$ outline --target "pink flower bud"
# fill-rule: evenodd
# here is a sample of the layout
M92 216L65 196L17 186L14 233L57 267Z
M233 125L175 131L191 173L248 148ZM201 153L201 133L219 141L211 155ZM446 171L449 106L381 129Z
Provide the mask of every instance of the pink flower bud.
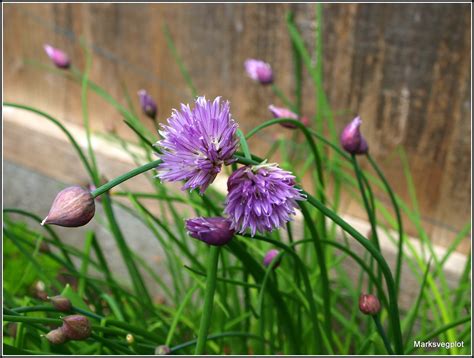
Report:
M266 267L270 266L274 259L275 260L279 253L279 251L275 249L272 249L268 251L264 257L263 261L263 265ZM274 264L273 268L276 269L280 264L280 260L279 260Z
M61 296L55 296L49 298L53 306L58 310L63 312L67 312L71 310L72 306L71 302L68 298Z
M248 76L254 80L259 82L264 85L271 84L273 81L273 73L270 65L260 60L252 59L247 59L244 64Z
M359 308L361 312L367 315L375 315L380 312L381 306L381 305L378 299L375 295L369 294L362 294L359 299Z
M66 69L70 67L70 60L67 54L60 50L51 46L52 45L46 44L45 43L44 48L48 56L52 61L58 68Z
M281 107L277 107L273 105L269 105L268 109L272 114L274 118L287 118L296 120L300 120L298 115L287 108ZM297 126L293 124L288 122L289 123L280 123L280 125L286 128L292 129L296 129L298 127Z
M155 351L155 355L166 355L170 354L171 351L169 347L165 345L161 345L157 347L156 347Z
M86 339L91 335L92 329L91 324L88 318L82 315L71 315L63 318L63 324L61 328L64 334L68 339L75 340L82 340Z
M47 333L44 337L51 343L57 345L57 344L61 344L67 341L67 338L62 329L63 328L57 328Z
M139 91L138 90L138 94L142 111L150 118L154 120L156 119L157 114L158 110L156 102L153 99L147 92L147 91L143 89Z
M359 116L351 121L342 131L340 139L342 147L348 152L352 154L364 154L368 152L368 145L366 141L363 137L360 132L360 126L362 122Z
M206 243L210 245L219 246L225 245L227 243L233 238L235 231L231 227L231 221L222 217L202 217L186 220L186 228L190 236Z
M54 201L48 214L41 224L43 225L50 224L67 227L77 227L85 225L93 218L95 211L95 206L94 199L89 191L79 186L73 186L65 189L58 193Z

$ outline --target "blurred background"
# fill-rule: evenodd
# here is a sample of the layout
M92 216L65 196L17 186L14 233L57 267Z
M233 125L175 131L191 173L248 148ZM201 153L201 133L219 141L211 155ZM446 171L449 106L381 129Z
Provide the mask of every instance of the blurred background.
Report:
M83 68L85 58L79 42L82 37L93 50L91 78L125 106L127 92L138 107L137 91L143 87L157 100L162 123L181 102L192 102L192 96L169 50L163 30L165 23L200 94L212 98L219 95L231 101L232 114L245 132L269 118L268 104L283 105L269 88L254 83L244 74L243 61L248 58L258 58L270 63L274 70L276 84L290 96L294 90L291 45L285 22L285 14L291 10L308 48L314 50L316 28L322 28L324 84L335 118L338 131L356 115L360 115L363 121L362 130L369 143L371 153L380 164L398 194L422 213L423 225L435 243L446 247L470 219L470 139L471 135L470 48L471 17L469 4L323 4L323 21L317 21L313 4L4 4L4 100L32 105L79 129L82 122L80 85L41 68L39 63L50 64L42 46L46 42L67 52L76 67ZM79 183L87 177L67 145L40 118L10 112L4 114L5 206L20 206L46 211L60 183ZM128 140L135 137L115 109L92 92L89 96L91 127L98 132L116 132ZM289 135L280 127L271 127L249 142L253 152L263 155L278 137ZM101 162L113 176L134 166L103 147ZM311 117L317 113L311 79L304 71L303 113ZM412 173L418 201L413 204L399 152L400 147L405 150ZM366 218L360 206L348 199L343 202L343 211L356 217ZM471 241L467 238L458 251L468 253ZM388 203L388 196L376 191L377 196ZM407 224L409 233L416 236L416 228ZM144 123L151 129L154 125L143 117ZM58 182L53 186L46 180Z

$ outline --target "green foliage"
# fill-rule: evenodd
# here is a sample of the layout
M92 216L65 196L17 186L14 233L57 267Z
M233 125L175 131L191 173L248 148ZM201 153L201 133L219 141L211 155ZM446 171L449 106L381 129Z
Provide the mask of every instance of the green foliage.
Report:
M322 67L322 6L316 5L318 23L313 61L290 13L286 20L293 51L295 90L290 97L275 85L272 89L282 101L299 113L302 106L302 78L306 70L315 86L315 130L293 120L296 129L291 136L276 141L264 159L273 160L282 159L282 167L297 174L298 181L308 176L313 179L313 187L306 191L308 202L301 205L304 221L286 226L288 230L252 238L239 234L227 245L218 250L188 237L183 225L183 217L222 214L224 195L210 187L204 196L173 190L155 180L150 172L160 161L152 162L152 143L155 137L140 120L123 85L127 105L123 105L90 79L91 53L85 46L86 70L52 71L81 85L82 105L88 148L84 152L60 121L41 110L20 104L8 103L3 104L32 112L59 127L67 137L97 188L92 195L101 197L105 216L96 218L113 236L132 283L127 285L109 269L110 261L95 233L88 231L80 248L67 244L67 234L59 236L52 228L39 226L41 219L25 210L4 208L4 273L4 354L154 354L157 346L167 344L173 354L207 353L212 354L351 354L422 353L411 346L412 340L442 340L463 339L466 344L450 351L441 348L432 353L470 353L470 318L466 308L470 306L470 258L458 283L449 285L443 267L471 227L468 222L440 260L433 256L433 247L423 226L409 167L402 151L401 158L410 194L410 204L404 202L393 192L388 181L371 156L366 157L374 172L365 169L339 147L334 127L333 113L323 88ZM88 93L98 96L114 107L135 135L141 150L138 154L129 150L131 143L116 135L104 137L121 146L136 164L137 168L100 186L100 169L91 146L88 112ZM164 250L163 266L167 277L157 274L152 264L128 246L115 215L115 207L121 207L143 224ZM348 192L365 208L373 229L385 233L398 249L396 265L389 266L377 243L368 240L339 216L341 190ZM85 341L72 341L59 345L51 345L41 336L61 324L60 316L72 313L86 315L92 323L92 335ZM246 134L239 132L242 153L237 153L236 158L241 165L263 161L251 153L253 135L289 119L267 120ZM358 298L369 287L378 292L383 311L371 321L358 311ZM400 282L409 275L417 279L416 298L408 311L399 310L398 303ZM44 294L60 294L72 301L72 312L59 312L32 288L40 281L44 286ZM116 186L136 175L144 175L154 187L153 193L126 191ZM401 212L418 229L422 250L430 252L430 259L422 255L406 237L401 219ZM165 34L170 50L193 96L198 93L165 25ZM278 247L282 263L276 270L261 265L265 251ZM388 205L373 194L375 187L384 190L390 198ZM362 256L353 249L355 240L366 250ZM146 203L155 202L161 210L152 213ZM159 298L151 295L152 287L160 289ZM41 250L41 242L49 244L50 250ZM344 265L351 261L351 273ZM333 182L332 191L324 186ZM410 269L400 270L404 262ZM24 218L34 219L26 225Z

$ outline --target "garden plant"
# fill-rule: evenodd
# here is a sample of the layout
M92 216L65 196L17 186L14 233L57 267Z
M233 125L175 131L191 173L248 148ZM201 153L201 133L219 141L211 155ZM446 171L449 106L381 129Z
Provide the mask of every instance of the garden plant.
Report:
M364 118L347 118L343 131L337 134L333 112L323 89L323 52L321 26L316 31L314 53L304 42L290 12L285 19L293 51L294 93L278 87L278 77L269 63L253 58L242 64L242 79L251 85L271 87L280 103L268 103L270 117L261 119L260 125L244 134L231 110L239 105L224 98L207 98L196 88L167 28L163 28L170 50L195 99L175 110L159 108L151 93L141 89L135 100L125 92L126 105L115 99L89 76L93 64L91 48L82 43L86 67L80 70L66 53L48 44L44 47L50 62L31 65L69 79L82 88L82 115L88 145L84 150L59 119L27 104L7 102L3 106L31 112L60 128L76 152L78 160L90 175L90 187L69 186L53 198L50 213L33 213L24 208L3 208L4 257L3 346L4 354L330 354L471 354L470 289L470 258L458 282L448 282L444 268L449 257L471 230L469 221L442 257L438 256L422 224L407 159L402 148L398 152L412 199L407 203L399 197L370 153L370 144L363 136ZM103 137L123 147L137 165L134 169L110 180L104 180L91 144L88 95L93 92L116 109L135 136L139 152L127 150L131 143L110 132ZM146 226L163 247L167 277L162 277L129 244L135 237L125 237L116 214L118 206ZM110 232L127 268L130 286L111 272L100 238L91 230L85 235L82 250L69 244L67 235L58 235L54 226L79 227L95 219ZM339 214L343 189L363 206L372 230L361 233ZM289 134L278 138L263 158L251 153L258 133L276 125ZM416 279L416 298L407 310L400 307L401 283L408 275ZM138 175L147 177L154 192L123 190L121 184ZM379 237L383 233L396 247L396 261L389 265L381 249ZM417 228L421 251L407 238L402 219L410 221ZM426 349L414 345L414 341L463 342L463 344ZM314 85L314 98L302 98L302 78L307 75ZM314 117L302 114L303 102L314 102ZM225 192L212 184L217 177L228 178ZM150 285L158 286L163 300L158 302L150 293ZM157 131L149 131L142 120L153 120ZM387 202L374 195L374 188L385 191ZM156 213L146 205L151 199L160 205ZM316 8L317 21L324 20L319 4ZM170 118L158 124L158 112Z

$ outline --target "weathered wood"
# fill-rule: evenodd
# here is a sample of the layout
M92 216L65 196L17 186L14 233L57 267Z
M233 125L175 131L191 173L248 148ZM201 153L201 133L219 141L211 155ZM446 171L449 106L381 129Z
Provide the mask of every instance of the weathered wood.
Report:
M145 88L157 99L160 109L159 119L163 121L180 102L189 102L192 97L167 47L162 28L166 22L200 93L210 97L220 95L231 100L233 113L245 132L269 117L266 109L269 103L281 104L271 91L250 81L243 72L243 61L248 57L262 58L272 64L278 85L290 95L293 90L291 50L283 15L291 9L310 49L314 49L315 16L314 5L308 4L5 4L4 9L4 94L6 100L31 104L64 120L80 124L80 86L58 76L25 64L25 60L32 59L48 62L42 48L43 43L48 42L67 51L78 68L84 67L84 57L79 44L80 35L94 47L94 57L91 78L105 88L122 103L126 104L123 87L127 88L136 107L138 89ZM325 4L323 8L324 81L330 104L336 113L336 126L338 130L357 113L363 117L363 131L370 144L372 154L378 159L396 191L409 202L409 197L402 167L395 150L400 145L406 149L417 190L419 204L429 234L438 243L447 244L470 217L470 53L470 7L466 4ZM113 108L96 95L90 93L91 124L96 131L115 130L128 138L134 137ZM270 128L250 142L257 154L263 154L278 135L288 135L279 128ZM312 116L317 110L314 106L314 89L305 70L304 87L304 112ZM348 210L358 213L354 203L349 203ZM410 234L415 234L413 227L408 226ZM463 252L470 247L467 240ZM376 195L386 198L379 190Z

